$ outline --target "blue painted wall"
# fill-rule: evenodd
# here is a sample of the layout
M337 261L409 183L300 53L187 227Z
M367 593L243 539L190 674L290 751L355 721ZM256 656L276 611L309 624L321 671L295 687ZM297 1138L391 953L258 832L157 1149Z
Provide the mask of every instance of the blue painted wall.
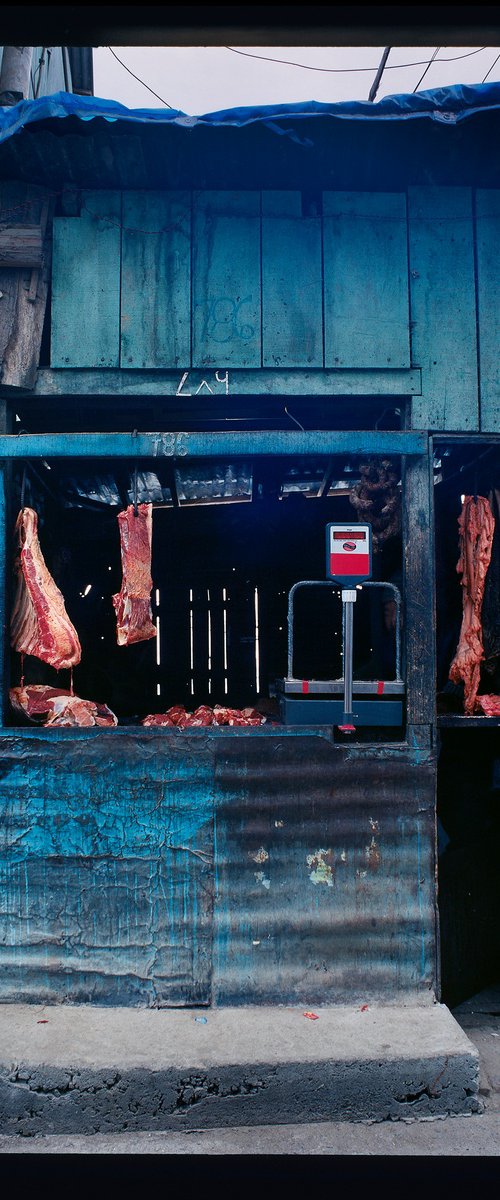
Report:
M401 193L324 192L313 206L298 191L196 192L81 192L81 215L54 219L51 365L56 368L247 369L258 371L264 368L387 370L422 368L422 395L412 401L412 425L420 429L493 432L500 429L500 396L496 349L500 248L499 192L468 188L418 186Z
M315 731L129 731L124 729L103 731L2 731L0 752L3 817L0 834L0 1002L69 1002L157 1006L274 1003L313 1004L432 995L435 984L434 835L434 762L430 752L412 752L404 747L350 751Z

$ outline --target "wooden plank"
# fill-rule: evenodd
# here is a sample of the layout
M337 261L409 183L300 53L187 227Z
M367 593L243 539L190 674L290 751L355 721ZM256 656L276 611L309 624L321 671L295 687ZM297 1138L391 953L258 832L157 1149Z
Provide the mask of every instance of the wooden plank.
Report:
M156 368L188 365L190 361L191 215L190 197L188 192L123 192L122 268L121 275L121 366L125 368Z
M481 432L500 432L500 358L499 354L500 336L500 189L477 189L476 197L477 267L479 350L480 426Z
M61 457L125 457L136 458L159 457L176 458L225 456L270 455L323 454L327 455L348 453L363 455L378 454L389 456L393 454L420 455L426 451L428 438L424 432L414 431L405 432L372 430L358 431L287 431L266 432L168 433L57 433L0 435L0 458Z
M428 632L435 630L434 572L432 462L431 452L403 464L403 525L407 698L407 727L420 727L420 733L428 737L429 727L435 723L435 703L436 683L434 635ZM421 741L413 730L414 743Z
M261 365L261 278L260 255L260 192L228 192L207 191L193 193L193 366L254 367Z
M168 371L85 370L73 371L69 369L56 370L43 368L39 372L35 391L38 397L74 395L110 396L175 396L182 397L203 396L209 406L211 396L270 395L286 397L311 395L324 396L403 396L419 394L421 386L420 370L369 371L355 370L247 370Z
M54 220L54 263L53 268L51 364L55 366L94 367L119 367L120 249L121 194L117 192L82 192L82 213L79 219L63 217Z
M264 192L262 196L262 296L263 366L315 367L323 365L323 329L321 217L302 217L301 192Z
M42 231L40 225L18 225L1 222L0 227L0 266L13 268L34 267L40 267L42 262Z
M465 188L427 187L409 188L409 230L412 363L422 368L422 397L412 403L412 423L414 427L442 430L474 430L479 429L476 328L475 283L471 189Z
M410 367L406 201L404 194L390 193L324 192L324 255L325 353L325 366L364 367Z
M39 361L51 267L52 219L54 200L44 188L23 184L8 184L2 186L0 194L0 215L10 214L9 220L22 226L32 222L40 229L44 220L42 266L37 272L37 283L36 292L32 286L32 273L28 267L13 271L12 267L0 269L0 338L1 384L11 388L32 389L35 383Z

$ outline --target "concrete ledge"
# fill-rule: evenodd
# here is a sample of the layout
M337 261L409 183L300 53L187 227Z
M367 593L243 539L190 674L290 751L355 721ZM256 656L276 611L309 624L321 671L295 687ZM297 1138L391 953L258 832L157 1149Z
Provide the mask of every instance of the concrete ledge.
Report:
M479 1057L477 1051L444 1005L350 1008L342 1006L317 1009L318 1021L305 1018L303 1009L286 1007L144 1010L74 1006L1 1005L0 1010L0 1123L3 1134L91 1133L149 1130L178 1130L323 1121L404 1120L478 1112Z

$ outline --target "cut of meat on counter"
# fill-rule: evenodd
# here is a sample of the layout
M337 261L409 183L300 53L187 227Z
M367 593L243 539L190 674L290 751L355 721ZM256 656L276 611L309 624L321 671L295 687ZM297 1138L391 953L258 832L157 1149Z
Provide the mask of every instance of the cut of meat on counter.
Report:
M481 663L484 658L481 618L485 582L491 556L494 531L494 519L488 500L484 497L465 496L458 522L459 528L459 546L460 552L457 570L462 576L462 591L463 615L458 647L450 668L449 677L454 683L464 682L464 712L472 715L476 706L476 698L480 680Z
M64 690L44 685L27 685L11 689L9 696L13 710L35 724L53 727L84 727L101 726L106 727L117 726L118 722L116 716L106 705L83 699Z
M200 706L192 713L187 712L184 706L178 705L170 707L165 713L151 714L142 720L141 725L148 727L175 727L181 729L192 727L215 726L219 725L248 727L259 726L266 723L266 717L258 713L255 709L248 707L241 710L224 707L217 705L213 708L204 705Z
M77 633L67 614L63 597L48 570L41 551L37 531L38 518L36 512L30 508L23 508L19 514L15 528L15 534L18 540L18 551L15 563L17 586L11 620L11 646L22 654L33 655L57 669L71 668L81 661L81 647Z
M152 528L152 504L139 504L135 515L133 504L118 515L120 537L122 572L122 584L120 592L112 597L117 619L117 645L128 645L156 637L156 629L152 621L151 600L152 583L151 570Z

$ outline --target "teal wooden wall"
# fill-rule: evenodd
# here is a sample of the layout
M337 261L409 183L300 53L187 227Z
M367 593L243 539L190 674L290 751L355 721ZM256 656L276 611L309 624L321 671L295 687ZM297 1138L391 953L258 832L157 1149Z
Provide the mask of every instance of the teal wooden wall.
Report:
M55 368L184 369L301 369L391 371L422 368L422 392L412 398L412 426L420 429L493 432L500 430L500 371L497 355L500 287L500 192L457 187L418 187L399 193L325 192L313 203L297 191L83 192L80 216L55 218L52 302L51 366Z

